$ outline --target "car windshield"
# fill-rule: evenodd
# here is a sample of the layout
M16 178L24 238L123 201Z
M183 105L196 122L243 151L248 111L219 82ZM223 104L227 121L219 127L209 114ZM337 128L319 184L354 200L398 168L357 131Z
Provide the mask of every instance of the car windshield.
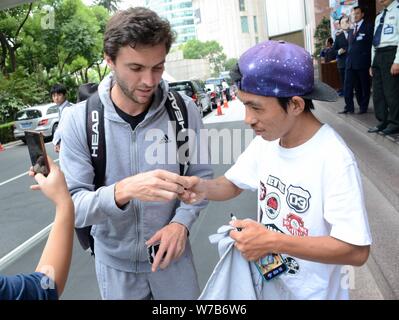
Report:
M30 119L40 118L42 115L40 110L34 109L27 109L29 110L25 110L19 111L16 115L16 119L17 121L24 120L32 120Z
M189 96L193 95L193 90L189 82L177 82L175 83L169 83L169 87L179 92L181 92Z

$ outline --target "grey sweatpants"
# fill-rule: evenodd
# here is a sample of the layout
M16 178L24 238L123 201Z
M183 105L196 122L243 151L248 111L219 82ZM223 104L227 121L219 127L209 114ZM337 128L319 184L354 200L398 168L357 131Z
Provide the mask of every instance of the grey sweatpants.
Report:
M191 257L183 256L177 261L172 262L170 266L164 270L160 269L155 273L151 272L135 273L118 270L104 264L96 258L95 262L97 278L102 299L107 300L147 300L151 299L158 300L194 300L198 298L200 293L196 272Z

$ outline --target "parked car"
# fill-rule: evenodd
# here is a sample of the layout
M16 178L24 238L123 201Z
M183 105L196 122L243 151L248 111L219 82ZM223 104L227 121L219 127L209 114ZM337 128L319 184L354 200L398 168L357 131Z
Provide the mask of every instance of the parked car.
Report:
M169 85L170 88L175 90L180 93L184 94L192 98L197 105L202 118L204 112L211 111L212 109L212 104L209 96L205 90L203 86L199 80L181 80L183 81L170 82Z
M52 137L54 133L58 126L59 120L59 111L58 105L51 103L49 104L39 105L26 108L22 110L17 113L14 125L14 137L21 140L26 144L24 132L26 130L32 130L37 131L43 133L44 137Z

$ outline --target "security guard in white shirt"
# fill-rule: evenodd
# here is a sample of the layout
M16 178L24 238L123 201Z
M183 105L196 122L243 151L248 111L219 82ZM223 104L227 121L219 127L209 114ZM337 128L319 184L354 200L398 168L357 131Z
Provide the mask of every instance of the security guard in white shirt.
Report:
M399 134L399 52L398 48L399 40L399 3L395 0L377 0L384 6L384 10L376 17L372 51L372 65L370 73L373 78L373 98L375 115L379 123L376 127L370 128L368 132L381 132L387 135Z

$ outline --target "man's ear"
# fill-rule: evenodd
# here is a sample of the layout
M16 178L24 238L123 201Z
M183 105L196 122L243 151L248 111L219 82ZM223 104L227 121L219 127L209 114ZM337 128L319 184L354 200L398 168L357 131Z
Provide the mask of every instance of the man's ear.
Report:
M305 106L305 102L303 98L296 96L294 96L291 100L288 107L291 113L292 112L296 116L300 114L304 111Z
M112 61L111 57L107 56L109 55L104 54L104 58L107 64L111 69L112 70L114 70L114 66L115 66L113 61Z

